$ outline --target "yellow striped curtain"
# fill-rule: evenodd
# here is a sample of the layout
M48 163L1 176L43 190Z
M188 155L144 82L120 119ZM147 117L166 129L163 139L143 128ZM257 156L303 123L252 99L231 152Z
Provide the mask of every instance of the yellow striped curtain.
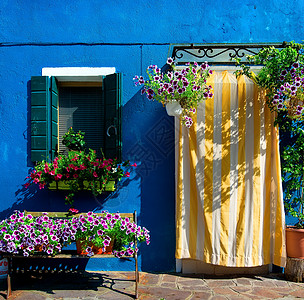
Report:
M217 265L236 267L250 267L273 263L284 267L286 258L285 249L285 221L282 194L278 140L278 130L273 126L274 116L265 103L265 94L251 80L244 76L237 78L229 71L215 72L208 81L214 88L214 99L200 103L192 128L188 129L180 125L179 118L175 118L176 136L176 222L177 237L176 258L191 258Z

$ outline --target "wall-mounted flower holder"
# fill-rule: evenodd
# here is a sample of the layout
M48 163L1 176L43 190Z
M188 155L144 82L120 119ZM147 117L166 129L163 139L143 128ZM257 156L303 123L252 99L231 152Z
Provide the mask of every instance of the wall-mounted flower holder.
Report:
M67 181L54 181L50 183L48 189L51 190L70 190L70 187ZM111 180L107 182L104 188L104 191L111 192L116 190L115 184L115 180ZM90 182L88 181L83 181L83 185L82 190L89 190L90 188ZM97 181L97 188L102 189L102 187L101 182Z

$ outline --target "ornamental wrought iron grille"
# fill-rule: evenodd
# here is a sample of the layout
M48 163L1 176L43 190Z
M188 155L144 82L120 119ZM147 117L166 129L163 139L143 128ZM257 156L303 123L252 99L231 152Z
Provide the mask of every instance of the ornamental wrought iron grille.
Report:
M263 47L272 46L276 48L282 48L287 44L284 42L282 43L260 44L178 44L170 45L170 49L169 52L177 65L181 65L187 62L202 62L207 61L211 65L234 65L235 63L233 59L236 58L241 58L242 62L246 64L246 55L253 55L258 53Z

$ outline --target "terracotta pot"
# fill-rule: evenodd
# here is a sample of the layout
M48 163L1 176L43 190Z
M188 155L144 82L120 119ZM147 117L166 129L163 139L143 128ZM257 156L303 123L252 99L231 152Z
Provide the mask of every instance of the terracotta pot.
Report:
M286 241L287 255L288 257L304 259L304 229L298 229L294 227L291 226L286 228Z
M104 252L102 251L103 249L96 246L92 244L93 243L86 245L91 247L94 254L112 254L113 248L113 242L111 239L110 245L106 247ZM76 244L77 254L82 255L86 255L89 253L84 249L82 247L82 241L80 240L76 240Z
M37 245L33 248L35 248L34 251L40 252L44 251L42 250L43 246L41 245Z

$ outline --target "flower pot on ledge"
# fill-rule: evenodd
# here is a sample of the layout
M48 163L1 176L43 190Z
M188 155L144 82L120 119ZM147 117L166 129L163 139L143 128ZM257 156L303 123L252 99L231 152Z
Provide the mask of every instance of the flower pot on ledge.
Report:
M53 190L70 190L70 187L66 181L54 181L50 183L48 189ZM105 186L104 191L106 191L110 192L115 191L115 180L111 180L107 182ZM83 181L83 190L89 190L90 181ZM100 184L98 184L98 188L101 188L101 184L100 182L96 182Z

